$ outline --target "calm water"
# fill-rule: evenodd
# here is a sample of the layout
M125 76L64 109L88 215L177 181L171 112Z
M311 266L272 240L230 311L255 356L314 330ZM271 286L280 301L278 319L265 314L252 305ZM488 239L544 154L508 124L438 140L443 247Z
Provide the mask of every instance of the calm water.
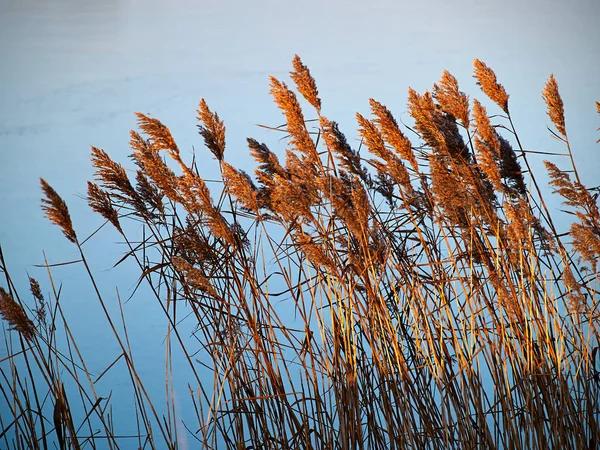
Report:
M563 151L545 129L548 123L540 93L550 72L556 74L566 106L567 126L583 177L591 187L598 184L600 164L595 100L600 100L600 32L596 24L600 14L598 1L513 1L491 4L479 1L371 2L313 1L283 3L264 0L249 2L107 0L103 2L76 0L18 1L0 0L0 242L17 285L25 292L27 272L45 282L44 271L32 266L43 262L42 249L51 263L75 259L74 250L57 229L47 223L39 208L39 176L47 179L68 202L79 235L90 233L101 223L87 208L82 197L93 172L89 160L89 145L101 147L128 167L128 130L135 127L134 110L152 114L168 124L184 152L197 150L209 179L217 167L196 133L195 108L201 97L224 119L228 130L226 159L246 169L252 169L244 139L250 135L277 148L278 137L254 125L258 123L278 125L283 121L268 95L268 75L286 79L294 54L299 54L315 75L324 103L324 114L340 123L350 140L356 138L355 111L367 114L369 96L383 102L402 119L407 119L405 103L408 85L420 91L430 87L446 68L456 75L464 91L482 98L471 76L473 58L480 58L493 68L511 96L511 107L525 147L547 151ZM63 284L62 300L85 353L91 354L90 370L101 370L117 352L112 343L104 343L105 324L97 319L97 306L80 268L70 267L55 270L56 281ZM144 298L143 293L125 306L132 334L139 344L134 348L150 387L162 395L163 359L156 357L162 350L165 325L151 298ZM107 231L85 246L106 295L128 297L138 278L133 268L110 269L124 252L115 233ZM127 386L106 380L116 394Z

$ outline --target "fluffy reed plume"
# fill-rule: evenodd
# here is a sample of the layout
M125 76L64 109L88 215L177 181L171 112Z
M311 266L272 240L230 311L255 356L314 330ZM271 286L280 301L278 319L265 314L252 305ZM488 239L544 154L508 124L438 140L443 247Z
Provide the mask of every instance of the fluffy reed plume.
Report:
M470 214L468 193L457 179L453 175L441 159L434 155L430 155L429 162L431 174L431 190L435 197L437 205L444 211L450 222L460 227L465 229L469 228L470 222L469 218Z
M542 93L542 96L547 106L547 113L554 124L557 130L562 136L566 138L566 134L563 102L559 93L558 85L552 73L551 74Z
M239 171L229 164L223 161L222 166L222 173L225 184L225 189L231 194L247 209L258 213L259 209L257 190L251 179L246 173Z
M298 246L304 253L309 262L316 268L323 268L326 274L334 275L337 272L335 264L325 250L324 245L318 243L309 235L302 233L295 233L294 237Z
M186 283L187 283L194 288L199 290L213 297L218 297L217 292L211 284L210 281L202 271L196 268L182 258L178 257L173 257L172 262L176 270L182 274Z
M463 139L458 129L455 119L442 111L434 102L431 95L427 90L422 96L411 88L409 88L408 108L410 114L415 121L415 127L425 142L436 152L440 154L449 154L452 158L466 162L470 161L471 156L468 148L464 143Z
M38 323L39 324L46 324L46 303L39 284L38 281L31 277L29 277L30 290L33 296L36 301L36 306L34 309Z
M137 165L141 168L145 175L151 179L167 198L177 203L181 202L182 198L178 190L178 180L174 173L161 158L156 150L152 145L150 141L145 140L141 135L132 130L130 134L130 145L134 152L131 156Z
M45 213L45 217L49 219L53 223L61 228L66 238L73 243L77 243L77 237L73 228L68 208L65 202L57 193L44 179L40 178L41 187L46 197L42 199L42 209Z
M143 171L139 170L136 173L136 190L141 200L149 206L151 212L157 210L163 217L165 213L165 209L163 201L164 196L161 190L146 177ZM146 211L145 207L137 210L142 214L145 215Z
M419 171L418 163L414 154L410 140L403 134L391 112L382 104L372 99L369 100L372 112L376 117L375 121L384 138L404 160L409 162L412 168L418 173Z
M99 186L94 183L88 181L88 203L92 210L98 213L107 220L121 233L123 233L119 220L119 215L117 211L113 206L110 196L107 192L102 190Z
M331 203L333 207L335 215L356 237L360 237L364 235L365 229L364 224L360 222L356 213L356 206L353 201L352 194L355 185L360 183L360 179L355 175L347 175L339 177L329 175L318 180L320 184L320 189L323 194ZM369 215L362 213L363 218Z
M345 136L340 130L337 123L322 116L319 118L323 139L328 150L334 153L338 159L343 170L347 171L351 174L359 176L360 179L367 184L370 184L370 179L366 168L362 165L360 155L349 145Z
M386 148L383 138L377 127L372 123L357 112L356 117L359 124L359 133L363 138L371 153L385 161L385 166L375 161L373 163L382 173L389 174L394 181L403 188L411 198L414 194L410 181L410 176L405 166L396 155Z
M168 127L163 124L157 119L152 118L142 113L137 112L136 114L137 118L138 126L145 134L149 136L149 141L154 151L167 150L176 159L179 154L179 150L171 133Z
M91 146L91 160L93 165L96 169L96 178L101 181L105 187L111 190L116 191L121 194L123 199L134 199L136 195L135 191L129 180L125 170L121 164L114 162L104 150Z
M443 74L438 84L434 84L433 95L435 99L441 107L443 111L450 114L461 121L462 125L468 130L470 121L469 102L469 98L465 93L460 91L456 78L450 74L446 69Z
M508 113L508 104L509 96L502 85L497 82L496 76L492 69L490 68L484 63L478 59L474 59L474 77L478 80L478 84L484 93L501 108L504 112Z
M225 142L225 133L226 129L223 121L220 120L217 113L210 110L204 99L200 100L197 118L202 124L198 124L198 129L204 140L206 146L216 158L219 162L223 160L226 143Z
M507 224L508 236L511 241L514 248L532 250L533 248L533 242L532 238L536 228L537 219L532 215L530 207L524 199L520 198L515 202L510 202L506 201L503 203L505 216L507 220Z
M258 162L258 167L255 172L260 183L264 185L270 184L274 175L285 178L287 174L285 170L281 165L277 156L272 152L268 148L265 144L261 144L257 141L249 137L247 140L251 156Z
M475 122L476 132L473 140L478 153L477 158L478 164L480 168L493 185L496 190L502 192L504 189L501 178L499 163L501 159L501 152L500 143L496 132L491 125L485 107L482 106L479 101L474 100L473 105L473 117Z
M290 144L297 150L305 155L310 163L315 164L319 161L319 157L305 124L304 117L295 94L289 89L285 83L280 81L273 77L270 77L270 91L276 103L286 117L287 126L287 130L290 136Z
M527 196L527 191L521 166L517 158L517 156L512 146L506 139L499 135L497 137L500 144L500 176L504 179L506 184L513 195Z
M295 55L293 62L294 71L290 71L290 76L296 85L298 91L317 111L320 115L321 107L321 100L318 96L318 90L314 78L311 76L310 71L307 66L303 64L299 56Z
M547 170L551 179L550 184L555 187L554 192L560 194L564 199L564 204L576 208L576 215L580 222L571 224L570 234L573 239L573 246L578 253L594 268L596 267L600 253L600 212L596 200L585 187L576 181L571 181L569 174L561 170L554 164L548 161L544 161Z
M15 301L13 297L0 286L0 313L4 319L10 324L11 328L19 332L26 340L32 340L35 335L35 325L27 315L23 307Z

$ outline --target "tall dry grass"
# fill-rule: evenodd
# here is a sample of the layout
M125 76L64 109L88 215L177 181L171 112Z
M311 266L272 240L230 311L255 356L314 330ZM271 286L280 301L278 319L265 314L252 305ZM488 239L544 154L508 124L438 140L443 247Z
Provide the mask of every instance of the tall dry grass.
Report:
M63 199L42 179L43 210L76 248L120 351L101 375L123 367L130 378L137 428L131 432L138 448L235 448L444 449L461 448L534 449L599 448L600 376L598 359L600 222L596 192L584 186L575 166L557 82L551 75L543 91L554 136L564 143L564 152L546 164L554 192L561 196L573 219L570 231L561 234L528 162L539 155L524 149L510 115L509 96L488 65L476 59L474 73L483 92L496 104L486 105L460 91L457 80L446 70L431 92L409 90L408 109L414 124L401 127L388 108L372 98L370 116L357 113L359 149L349 143L336 122L324 116L317 86L308 68L296 56L290 76L301 98L281 80L271 77L271 93L287 124L280 128L288 147L280 157L263 143L248 138L249 151L257 164L254 177L236 168L226 150L224 123L203 99L198 107L199 131L220 169L223 186L211 191L194 161L186 162L168 128L158 120L138 113L139 132L130 132L135 174L111 159L103 149L91 148L96 180L88 185L88 204L120 233L127 248L124 259L132 259L166 316L166 403L146 388L134 361L127 330L107 307L109 300L96 281ZM5 333L9 356L0 362L0 386L7 408L0 421L5 448L131 448L131 438L116 434L109 399L102 397L69 328L49 266L49 288L31 279L32 302L18 294L1 257L6 281L0 293L0 310L13 334ZM184 423L175 406L173 372L184 368L191 375ZM126 221L143 225L143 238L128 235ZM181 331L183 315L196 327L192 338ZM57 329L65 330L66 343L58 344ZM312 110L307 117L301 108L302 97ZM178 346L179 359L173 360L173 346ZM201 376L208 367L213 378Z

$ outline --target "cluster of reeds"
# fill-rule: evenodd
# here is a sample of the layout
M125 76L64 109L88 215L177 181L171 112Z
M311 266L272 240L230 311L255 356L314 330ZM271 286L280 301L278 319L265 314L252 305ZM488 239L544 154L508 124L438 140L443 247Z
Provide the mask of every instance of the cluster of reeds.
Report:
M545 203L512 120L507 92L487 65L475 59L475 78L497 111L490 115L483 104L461 92L456 79L446 71L430 93L409 90L408 107L414 126L400 125L385 105L370 99L370 117L358 114L359 149L349 143L336 122L324 116L317 86L307 67L296 56L290 76L297 90L312 109L307 121L298 96L282 81L271 77L271 93L286 125L272 129L283 133L288 144L283 158L255 139L247 141L257 165L254 178L228 162L223 121L201 100L198 112L200 134L219 165L223 185L211 193L195 162L186 162L168 128L158 120L138 113L139 132L131 131L135 178L101 149L91 149L97 181L88 185L89 205L118 230L127 246L125 258L133 259L167 317L166 346L179 345L183 359L174 361L167 350L167 385L173 387L172 371L185 365L191 375L185 421L177 415L171 390L164 409L138 376L126 333L119 331L91 271L63 200L43 179L45 215L75 244L122 353L117 356L131 377L137 421L136 437L140 448L182 448L181 428L185 427L187 446L202 448L537 449L598 448L600 401L598 258L600 254L600 218L595 193L583 185L574 164L557 83L551 75L543 93L556 138L564 142L567 164L546 163L553 187L574 215L569 233L560 233ZM1 415L2 436L8 448L71 448L123 448L127 446L114 431L109 401L101 397L64 320L58 293L53 287L53 301L46 301L32 278L33 307L18 296L2 261L9 288L0 292L2 316L19 334L7 336L10 356L2 361L0 387L10 413ZM143 224L144 239L127 237L126 219ZM54 334L57 325L67 330L66 350L59 350ZM193 337L181 333L181 318L194 323ZM81 404L76 418L71 411L74 402ZM207 367L213 378L200 374Z

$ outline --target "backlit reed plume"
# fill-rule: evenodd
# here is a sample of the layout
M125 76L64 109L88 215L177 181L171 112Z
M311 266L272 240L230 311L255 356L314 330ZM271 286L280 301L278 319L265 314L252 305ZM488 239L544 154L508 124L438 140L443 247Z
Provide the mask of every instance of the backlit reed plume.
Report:
M491 125L485 107L482 106L479 101L475 99L473 103L473 117L475 122L476 132L473 139L477 153L477 160L480 168L493 185L496 190L502 192L504 189L499 168L499 162L501 159L501 154L500 143L496 132Z
M295 94L289 89L285 83L280 81L273 77L270 77L270 91L276 103L286 117L287 126L287 130L290 136L290 144L297 150L305 155L310 163L315 164L320 160L314 144L307 130L303 114Z
M163 201L164 196L161 190L145 176L144 172L139 169L136 173L136 191L141 199L149 208L150 212L157 211L164 217L165 209Z
M562 136L566 138L566 133L563 102L559 93L558 85L552 73L546 83L546 84L542 94L544 100L547 106L547 113L554 124L557 130Z
M321 108L321 100L318 96L318 90L314 78L311 76L310 71L307 66L303 64L299 56L295 55L293 62L294 71L290 71L290 76L296 85L298 91L320 114Z
M135 197L135 191L129 180L125 170L122 165L112 160L104 150L95 147L91 147L91 160L93 165L96 169L96 178L101 181L105 187L113 191L116 191L121 194L123 199L131 199Z
M179 153L179 149L168 127L163 124L162 122L157 119L152 118L142 113L136 112L138 127L149 137L149 141L155 151L166 150L173 155L174 159Z
M249 176L245 173L236 169L231 165L223 161L222 166L222 172L226 190L234 196L245 208L255 212L259 212L259 206L257 190Z
M36 306L34 309L37 317L38 323L42 324L46 324L46 303L39 284L37 280L29 276L30 290L33 296L36 301Z
M216 158L219 162L223 160L224 153L226 144L225 139L225 133L226 129L223 121L220 120L218 114L210 110L205 100L201 99L197 113L197 119L202 123L198 125L199 131L203 138L206 146Z
M469 119L470 115L469 108L469 98L465 93L460 91L456 78L450 74L446 69L443 74L438 84L434 84L433 95L435 99L441 107L443 111L450 114L460 121L466 130L469 128Z
M122 234L122 230L119 221L119 214L113 205L109 194L94 183L88 181L88 203L92 210L98 213L107 220Z
M399 158L391 151L387 148L381 134L375 124L363 117L361 114L357 113L356 117L359 124L359 132L372 154L384 160L386 164L383 165L377 161L372 162L378 170L391 176L393 180L405 190L410 197L414 194L410 181L410 177L406 168Z
M5 320L10 324L11 328L19 332L22 336L28 340L34 339L35 331L35 325L27 315L23 307L15 301L13 297L0 286L0 313Z
M410 114L415 121L415 129L420 133L423 140L436 152L440 154L448 154L454 159L459 159L467 163L470 159L470 153L468 148L464 143L463 139L459 131L454 117L443 112L434 102L431 93L427 91L422 95L419 94L411 88L409 88L408 108Z
M318 243L308 235L303 233L295 233L294 236L297 244L304 253L311 264L316 268L323 268L327 274L335 274L337 271L335 264L325 251L324 245Z
M483 92L505 112L508 113L508 104L509 96L502 85L498 83L494 71L484 63L478 59L475 59L474 64L474 75Z
M53 223L61 228L66 238L73 243L77 243L77 237L72 225L72 223L67 205L61 197L57 193L44 179L40 178L41 187L46 198L42 198L42 209L45 213L45 216Z
M370 179L367 170L362 164L360 156L350 145L347 141L345 135L341 132L337 123L321 116L319 120L323 139L328 150L334 153L339 161L340 167L351 174L359 176L363 182L370 184Z
M177 188L178 184L177 177L162 159L157 151L153 147L151 143L143 138L143 137L133 130L130 133L130 145L133 150L133 154L131 156L135 162L142 170L147 177L149 177L165 196L171 200L177 203L181 202L182 198Z
M93 165L96 169L95 178L102 183L102 185L110 191L112 196L116 200L121 201L131 206L141 214L147 214L146 206L132 185L125 170L122 165L112 160L104 150L91 146L91 160Z
M517 158L517 156L511 144L506 139L499 135L497 137L500 144L500 174L513 195L527 196L527 190L521 166Z
M563 203L576 209L575 213L580 223L572 223L570 233L573 239L573 246L594 269L600 256L600 213L596 200L585 187L577 181L571 181L569 174L561 170L554 164L548 161L544 161L547 170L551 179L550 184L555 187L554 192L559 194L565 199Z
M396 120L388 108L373 99L369 99L372 113L376 116L375 122L379 128L384 138L404 160L409 162L412 168L418 173L419 169L418 164L409 139L402 132L399 127Z

